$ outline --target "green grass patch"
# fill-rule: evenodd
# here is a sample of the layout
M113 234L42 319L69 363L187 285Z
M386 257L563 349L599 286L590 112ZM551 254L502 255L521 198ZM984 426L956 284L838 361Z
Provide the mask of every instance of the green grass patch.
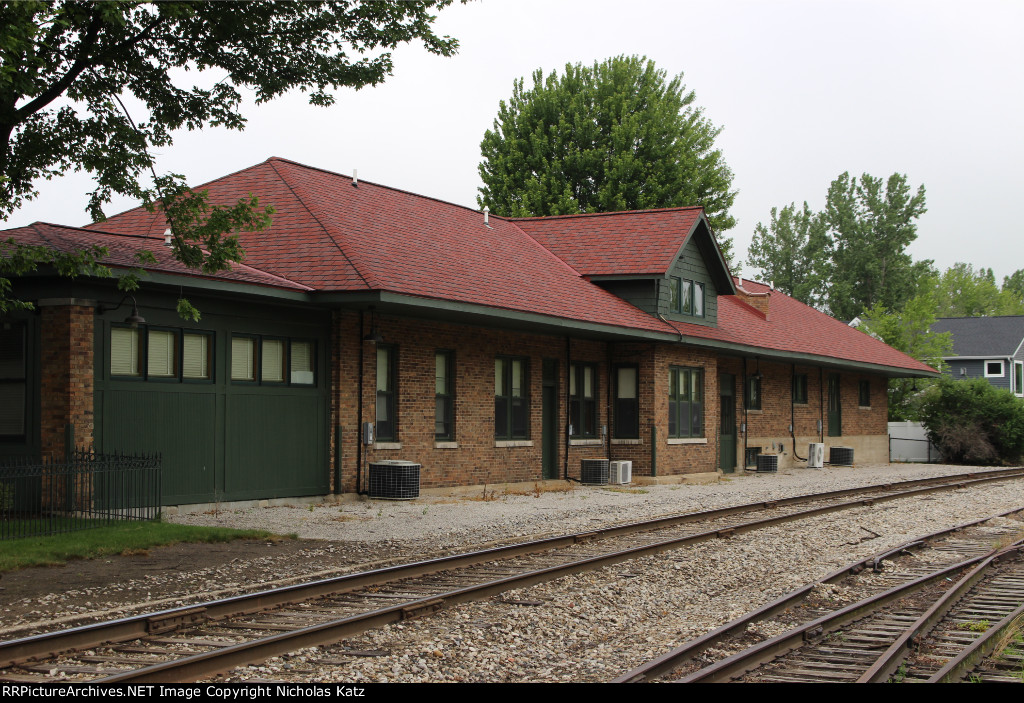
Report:
M238 530L227 528L178 525L160 522L126 522L63 534L40 537L32 537L0 541L0 572L35 566L61 565L72 559L83 559L122 554L144 554L151 548L185 542L211 543L226 542L237 539L263 539L276 540L296 537L292 535L284 537L260 530Z

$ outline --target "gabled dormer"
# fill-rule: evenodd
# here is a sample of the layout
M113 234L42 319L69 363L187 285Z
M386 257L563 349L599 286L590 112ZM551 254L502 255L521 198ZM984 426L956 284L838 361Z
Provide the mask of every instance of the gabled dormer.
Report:
M726 264L705 220L701 217L681 247L666 276L659 281L658 312L667 319L711 326L717 326L718 296L736 293Z
M733 279L700 207L537 218L514 219L517 225L590 281L651 315L673 320L709 326L717 326L718 296L735 294Z

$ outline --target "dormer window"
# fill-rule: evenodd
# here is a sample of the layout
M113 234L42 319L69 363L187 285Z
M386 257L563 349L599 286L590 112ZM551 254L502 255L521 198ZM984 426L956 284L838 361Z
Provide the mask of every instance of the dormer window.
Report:
M670 288L669 311L673 313L697 317L705 317L705 284L686 279L675 277L670 277Z

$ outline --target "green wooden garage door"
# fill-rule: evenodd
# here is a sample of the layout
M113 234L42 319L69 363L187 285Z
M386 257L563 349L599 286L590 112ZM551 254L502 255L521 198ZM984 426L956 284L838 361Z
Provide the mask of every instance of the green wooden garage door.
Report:
M129 330L115 320L97 325L96 342L95 442L99 451L159 452L163 455L162 490L164 505L316 495L329 492L328 441L329 412L325 355L326 328L296 325L247 329L228 320L205 317L196 330L170 325L182 321L171 318L165 328L151 323L162 318L159 312L142 310L148 324ZM209 364L196 363L195 352L197 335L208 336ZM247 370L239 371L239 351L248 349L252 355ZM178 357L164 348L176 346ZM306 363L310 370L296 372Z

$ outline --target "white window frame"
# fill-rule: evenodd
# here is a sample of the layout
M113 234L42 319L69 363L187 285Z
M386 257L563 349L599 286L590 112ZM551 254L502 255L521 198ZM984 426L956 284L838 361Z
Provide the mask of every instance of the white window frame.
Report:
M1001 378L1005 377L1005 367L1004 360L985 360L983 369L985 378ZM994 364L996 363L1000 364L1000 372L997 374L993 374L989 373L989 364Z
M1014 387L1014 393L1019 397L1024 397L1024 388L1018 383L1018 379L1024 376L1024 362L1013 360L1014 372L1013 377L1011 381Z

